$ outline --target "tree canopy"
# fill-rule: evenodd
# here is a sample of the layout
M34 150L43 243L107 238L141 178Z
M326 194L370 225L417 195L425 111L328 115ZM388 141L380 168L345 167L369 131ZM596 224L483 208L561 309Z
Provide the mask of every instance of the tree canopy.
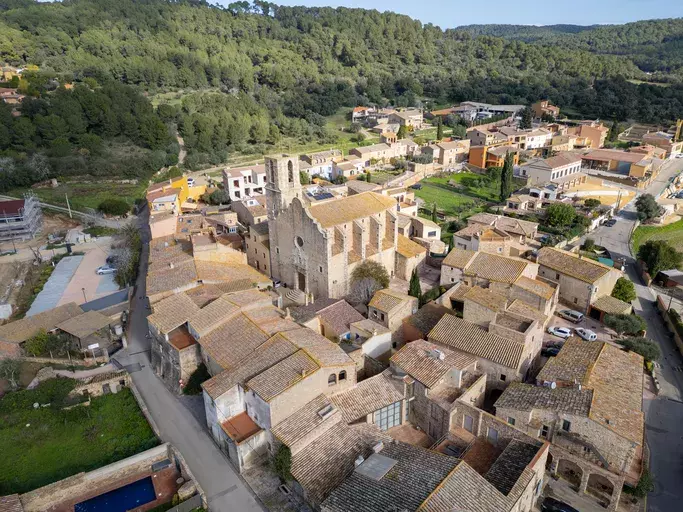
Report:
M629 303L636 299L636 295L635 286L633 282L626 277L620 277L616 282L612 292L611 296L623 301Z
M647 361L655 361L660 357L661 353L659 347L655 342L643 337L630 337L618 341L628 350L640 354Z
M654 278L660 271L678 268L683 261L683 254L680 253L673 247L664 240L649 240L638 249L638 259L642 260L647 266L649 274Z
M662 209L652 194L642 194L636 201L636 209L638 213L638 218L642 221L650 220L661 215Z

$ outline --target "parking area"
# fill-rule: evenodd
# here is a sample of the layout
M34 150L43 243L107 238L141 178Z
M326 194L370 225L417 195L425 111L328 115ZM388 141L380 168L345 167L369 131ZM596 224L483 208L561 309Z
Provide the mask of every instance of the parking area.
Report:
M551 319L548 325L544 334L544 339L543 344L546 345L561 341L561 338L548 333L547 329L553 327L563 327L572 329L572 331L580 327L591 330L596 333L599 341L611 341L617 334L600 322L586 316L581 322L575 323L561 317L556 313L568 308L558 305L556 312Z
M75 302L81 304L110 294L120 289L114 280L114 274L96 275L96 269L100 266L105 265L107 257L111 250L110 245L100 245L92 249L85 254L66 287L57 305L61 305L70 302Z

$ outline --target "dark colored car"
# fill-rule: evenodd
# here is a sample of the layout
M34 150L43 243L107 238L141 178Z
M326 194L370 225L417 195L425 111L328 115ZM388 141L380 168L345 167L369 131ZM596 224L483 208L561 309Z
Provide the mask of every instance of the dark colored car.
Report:
M411 186L410 187L410 188L416 190L420 190L422 187L422 185L418 183L419 184L415 184Z
M543 356L549 357L553 357L558 355L560 351L560 348L556 347L547 347L542 349L541 354Z
M610 227L614 226L617 222L617 220L615 219L608 219L610 220L606 221L604 225L608 227Z
M546 497L542 503L541 508L542 512L579 512L577 509L561 501L550 497Z

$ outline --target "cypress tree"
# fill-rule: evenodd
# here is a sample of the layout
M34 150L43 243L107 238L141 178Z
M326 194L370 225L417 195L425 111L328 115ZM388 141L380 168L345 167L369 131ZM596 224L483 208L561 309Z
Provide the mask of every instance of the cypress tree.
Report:
M419 299L422 295L420 283L416 268L414 268L412 272L409 284L409 295L415 297Z

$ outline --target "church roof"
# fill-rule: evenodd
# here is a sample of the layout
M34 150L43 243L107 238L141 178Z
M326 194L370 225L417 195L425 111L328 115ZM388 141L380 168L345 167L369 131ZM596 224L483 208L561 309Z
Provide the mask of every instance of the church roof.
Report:
M396 204L396 199L372 192L366 192L354 195L316 205L311 206L309 210L312 217L320 223L323 228L327 228L344 223L374 215L386 210L395 208Z

